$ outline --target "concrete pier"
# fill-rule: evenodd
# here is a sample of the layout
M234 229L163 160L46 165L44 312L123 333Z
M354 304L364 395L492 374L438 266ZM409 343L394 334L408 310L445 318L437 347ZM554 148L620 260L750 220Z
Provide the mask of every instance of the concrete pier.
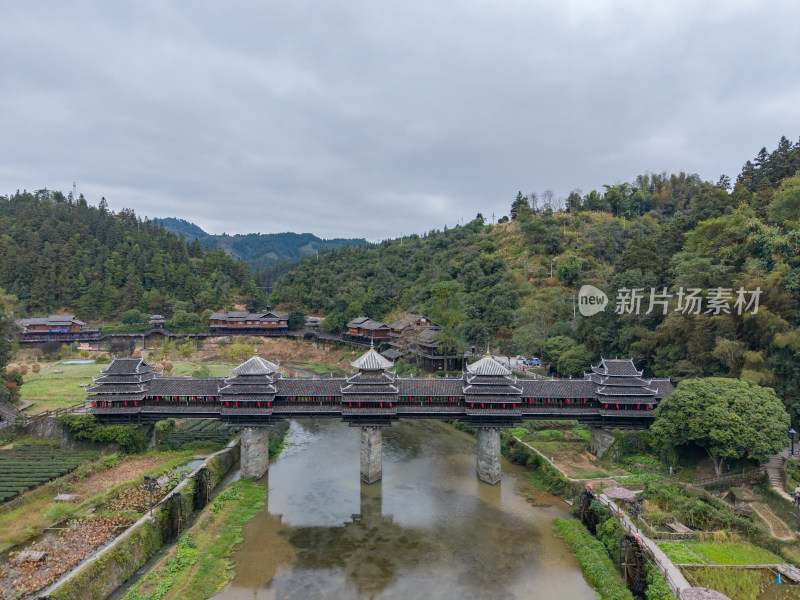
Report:
M361 478L365 483L370 484L377 482L382 478L382 428L374 426L361 426L361 453L360 457L361 467Z
M265 427L246 427L242 429L240 448L240 464L241 476L244 478L260 479L268 470L269 466L269 428Z
M477 473L480 480L486 483L493 485L497 484L501 478L501 452L500 429L497 427L477 427Z

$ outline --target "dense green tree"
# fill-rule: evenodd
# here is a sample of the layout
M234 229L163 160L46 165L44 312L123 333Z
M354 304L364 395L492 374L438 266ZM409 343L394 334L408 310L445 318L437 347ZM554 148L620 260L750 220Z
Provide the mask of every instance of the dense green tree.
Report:
M132 210L124 209L118 213L110 212L104 200L99 207L90 207L86 201L62 202L63 195L46 189L31 193L24 192L0 198L0 285L19 298L23 310L29 314L41 314L63 309L74 311L80 318L118 320L123 312L130 310L170 315L170 302L180 301L197 303L200 309L217 308L243 301L262 307L266 302L245 262L231 258L222 249L204 250L193 243L191 250L185 240L168 232L155 221L141 220Z
M682 447L694 444L706 451L712 460L717 474L721 474L725 462L742 459L763 460L783 449L786 445L790 419L773 390L744 380L712 377L703 379L693 379L682 381L671 396L661 401L656 410L656 418L651 430L655 445L668 453Z
M594 355L585 345L581 344L572 347L560 354L557 364L558 371L563 376L582 377L590 369Z
M557 336L548 339L542 351L542 359L545 364L549 364L552 369L557 369L561 357L568 351L576 347L577 343L572 338L565 336Z
M523 195L520 190L512 203L510 211L510 216L512 220L522 216L525 218L530 215L530 205L527 197Z
M303 311L295 310L290 313L288 319L288 326L290 330L296 330L301 329L305 326L306 320L306 315Z
M136 309L131 309L122 313L121 320L123 324L133 325L135 324L146 323L148 319L147 315Z
M0 401L11 401L13 398L12 390L17 390L22 384L22 378L17 374L7 372L6 366L11 359L14 351L14 345L11 340L11 336L14 330L14 320L13 309L17 299L12 296L5 294L4 290L0 289Z

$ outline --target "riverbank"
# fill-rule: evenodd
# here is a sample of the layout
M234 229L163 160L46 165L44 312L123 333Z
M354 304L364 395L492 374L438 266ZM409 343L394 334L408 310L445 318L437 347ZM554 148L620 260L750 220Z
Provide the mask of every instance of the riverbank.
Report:
M748 488L717 489L714 494L681 481L682 477L666 473L664 467L634 447L634 453L623 451L623 464L631 474L605 478L571 479L552 460L531 444L548 437L558 438L550 433L532 436L529 430L522 428L503 435L503 451L510 459L531 469L530 479L567 498L591 481L595 494L608 486L621 485L638 492L639 500L637 526L630 524L629 531L640 531L658 542L652 544L652 551L670 563L664 567L697 586L716 585L724 578L718 571L723 567L729 578L739 583L723 588L733 600L747 600L790 597L799 590L787 580L779 591L774 589L778 571L794 561L798 548L793 536L776 537L769 535L774 529L763 522L762 512L754 509L748 513L731 498L740 502L744 497L755 502L759 497ZM645 598L670 598L652 586L664 576L650 573ZM621 564L619 543L607 546L607 552L619 569ZM600 538L601 527L596 518L592 524ZM772 585L764 585L770 571L772 576ZM532 442L524 442L518 435L523 435ZM767 565L760 571L758 565Z
M250 520L266 502L267 491L253 480L239 480L231 484L217 496L201 514L190 530L183 534L175 546L137 583L124 596L124 600L204 600L220 590L232 578L232 565L230 558L235 544L239 541L244 524Z

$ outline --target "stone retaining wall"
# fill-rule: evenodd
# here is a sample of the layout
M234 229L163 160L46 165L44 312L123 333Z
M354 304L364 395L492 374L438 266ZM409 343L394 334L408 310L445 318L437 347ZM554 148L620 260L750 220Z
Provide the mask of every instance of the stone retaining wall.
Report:
M142 517L108 545L88 559L41 594L39 598L57 600L104 600L146 563L164 543L169 500L180 492L184 499L183 505L184 517L188 517L193 509L194 477L204 467L209 472L211 488L216 487L238 459L239 438L235 438L225 449L211 455L155 506L153 519L148 515Z

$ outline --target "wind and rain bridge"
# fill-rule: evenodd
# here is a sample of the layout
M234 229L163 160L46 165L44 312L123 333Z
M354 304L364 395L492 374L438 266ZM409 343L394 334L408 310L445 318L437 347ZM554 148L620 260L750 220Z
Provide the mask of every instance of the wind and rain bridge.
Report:
M289 418L339 418L361 429L361 478L369 484L382 478L382 429L398 419L423 419L460 420L477 430L477 472L479 479L491 485L501 481L500 430L528 420L571 419L592 426L593 439L607 429L643 429L653 421L656 404L674 391L669 379L645 378L630 360L604 359L581 379L518 379L504 366L489 355L468 366L460 378L403 378L390 370L393 363L371 349L350 364L354 371L346 378L283 378L277 365L256 354L232 370L229 377L209 378L165 377L142 358L116 358L87 391L91 414L105 424L146 424L169 418L212 418L242 427L241 448L242 476L260 478L268 469L268 428L272 423Z

